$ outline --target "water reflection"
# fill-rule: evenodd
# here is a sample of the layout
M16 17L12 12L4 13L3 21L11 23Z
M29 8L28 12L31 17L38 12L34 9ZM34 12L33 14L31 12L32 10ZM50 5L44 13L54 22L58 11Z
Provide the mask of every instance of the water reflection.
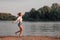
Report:
M41 34L41 35L44 35L45 34L45 35L55 35L55 34L60 34L58 32L60 32L60 24L56 24L54 23L54 24L51 24L51 23L42 23L42 24L39 24L39 23L34 23L31 25L31 29L30 32L32 34L34 35L34 34L36 35L36 34L39 34L40 35ZM57 32L57 33L56 33Z
M60 31L60 24L55 24L52 26L53 30L58 31Z
M45 36L43 35L52 36L60 36L60 22L23 22L24 32L23 30L23 35L38 35ZM0 22L0 36L3 35L16 35L14 33L18 30L19 30L17 25L16 24L12 24L12 22L10 21L7 22L3 21L5 22Z
M31 32L36 32L36 25L32 24L34 25L31 25Z

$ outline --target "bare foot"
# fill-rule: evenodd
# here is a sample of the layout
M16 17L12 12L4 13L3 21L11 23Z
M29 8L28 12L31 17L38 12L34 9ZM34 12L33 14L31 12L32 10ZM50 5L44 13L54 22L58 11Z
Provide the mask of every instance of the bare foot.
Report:
M20 31L20 36L22 36L22 33Z
M19 32L19 36L21 39L22 36Z

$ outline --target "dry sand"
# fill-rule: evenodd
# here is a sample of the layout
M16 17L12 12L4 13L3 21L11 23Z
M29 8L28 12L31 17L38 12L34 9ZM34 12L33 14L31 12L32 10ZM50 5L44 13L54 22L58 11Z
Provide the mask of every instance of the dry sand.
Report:
M60 37L56 37L44 36L24 36L20 37L14 36L0 36L0 40L60 40Z

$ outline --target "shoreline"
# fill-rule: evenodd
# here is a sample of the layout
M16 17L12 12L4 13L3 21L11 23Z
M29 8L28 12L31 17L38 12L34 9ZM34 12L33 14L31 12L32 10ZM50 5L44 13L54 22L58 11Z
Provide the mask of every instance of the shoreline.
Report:
M18 38L18 36L0 36L0 40L19 40L17 39L22 40L60 40L60 37L59 37L53 36L55 37L49 36L22 36Z

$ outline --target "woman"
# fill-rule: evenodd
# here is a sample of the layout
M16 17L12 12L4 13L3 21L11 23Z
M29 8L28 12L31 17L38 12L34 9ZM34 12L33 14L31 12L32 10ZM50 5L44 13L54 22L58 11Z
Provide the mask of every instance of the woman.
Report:
M16 22L14 23L19 22L18 25L18 26L20 30L14 33L16 34L20 32L20 35L19 36L23 35L22 34L23 29L22 22L22 13L20 11L18 14L18 18L13 22Z

